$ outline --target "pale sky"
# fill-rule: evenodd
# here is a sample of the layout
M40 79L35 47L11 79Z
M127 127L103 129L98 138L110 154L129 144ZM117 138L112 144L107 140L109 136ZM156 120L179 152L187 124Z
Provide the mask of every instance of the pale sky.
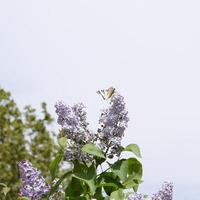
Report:
M200 2L193 0L187 1L181 0L155 1L144 0L120 1L116 0L110 1L68 1L36 0L32 1L26 0L0 0L0 85L7 90L11 91L13 96L21 107L27 104L31 104L38 108L41 101L46 101L52 114L56 117L54 111L54 103L58 100L62 100L69 104L81 101L87 106L88 117L91 122L91 127L96 127L99 114L103 104L101 98L96 94L96 90L112 86L116 88L125 98L131 119L123 142L124 144L137 143L141 148L143 157L142 161L144 169L144 182L141 187L140 191L150 193L156 192L160 186L163 180L172 180L175 185L175 195L174 200L199 200L200 192L200 93Z

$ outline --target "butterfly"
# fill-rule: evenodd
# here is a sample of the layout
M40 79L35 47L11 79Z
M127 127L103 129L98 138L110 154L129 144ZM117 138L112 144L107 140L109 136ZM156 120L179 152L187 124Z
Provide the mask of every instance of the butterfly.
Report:
M106 100L112 97L115 92L115 88L113 87L109 87L108 89L102 90L97 91L97 94L100 94L104 100Z

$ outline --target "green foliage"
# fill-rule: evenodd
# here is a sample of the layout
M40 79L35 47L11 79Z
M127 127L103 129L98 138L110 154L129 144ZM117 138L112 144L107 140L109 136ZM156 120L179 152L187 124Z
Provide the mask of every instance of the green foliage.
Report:
M117 200L121 200L126 199L127 195L125 193L125 189L131 189L136 192L139 186L142 182L142 164L136 158L120 159L111 164L112 163L107 162L107 156L105 155L101 163L108 163L108 168L100 173L98 175L99 157L102 157L101 152L97 146L87 144L83 147L83 151L95 156L93 162L86 163L78 161L78 160L73 163L73 167L70 171L63 175L52 189L50 194L55 194L59 186L59 185L63 183L64 179L68 178L68 184L65 184L64 188L65 194L66 199L72 200L79 199L87 200L91 199L104 200L110 200L112 199ZM55 164L50 170L54 170L54 176L56 176L56 168L60 168L58 164ZM57 163L61 160L59 156L53 162ZM57 177L59 177L58 173Z
M101 185L107 195L110 196L112 192L113 192L119 189L119 188L123 188L123 186L120 181L119 177L118 177L112 172L104 172L100 175L99 180L100 178L101 182L99 185L101 188Z
M137 182L141 182L142 174L142 166L140 162L135 158L128 158L130 159L125 159L119 160L112 165L111 167L112 171L115 175L119 177L122 182L123 186L127 188L133 187L135 185L135 181Z
M25 109L25 113L23 113L25 117L24 126L25 124L25 134L29 136L30 140L31 141L27 143L29 144L30 159L34 166L38 167L43 173L44 177L49 175L48 170L51 160L54 156L55 152L55 146L51 136L52 136L52 132L48 130L48 126L52 124L53 120L49 113L48 112L46 107L46 103L42 103L41 105L42 109L42 114L43 114L42 118L37 118L36 111L30 106L26 106Z
M56 175L56 172L58 168L59 163L62 161L64 153L63 155L63 151L60 151L56 156L54 160L51 162L50 167L50 172L52 180L54 180Z
M74 177L82 181L88 185L89 189L90 190L89 195L94 195L96 190L96 185L95 181L96 175L96 169L94 165L95 164L91 164L91 165L92 166L88 167L84 165L79 168L79 167L74 171L73 176Z
M117 190L111 193L110 198L112 200L112 199L116 200L120 200L124 199L125 196L122 189L118 189L120 190Z
M83 151L87 153L101 158L105 158L105 157L103 153L96 145L92 144L87 144L83 146L82 151Z
M58 139L58 143L60 147L60 148L64 149L67 145L67 138L65 137L61 137Z
M129 151L134 153L137 157L141 158L141 154L139 146L136 144L130 144L124 148L123 151Z
M48 127L52 124L53 120L50 114L48 113L47 108L45 103L41 103L42 115L39 119L36 113L36 110L30 106L26 106L24 110L21 111L12 98L10 93L0 88L0 150L0 167L1 171L0 176L0 182L5 183L9 187L10 191L4 188L3 192L6 193L6 199L9 200L17 199L20 184L19 179L19 174L17 164L17 162L21 160L26 159L30 160L38 169L40 169L45 176L49 175L48 171L51 160L54 157L56 149L52 138L53 134ZM0 193L0 199L5 199L5 195L2 193Z

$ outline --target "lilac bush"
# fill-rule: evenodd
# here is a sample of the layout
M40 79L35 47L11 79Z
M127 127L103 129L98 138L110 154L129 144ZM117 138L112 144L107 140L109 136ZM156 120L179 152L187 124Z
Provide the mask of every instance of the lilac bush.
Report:
M128 125L129 119L124 97L112 87L108 89L99 91L104 100L108 101L108 108L103 109L99 119L99 127L97 131L92 131L88 128L87 115L85 107L82 103L75 104L71 106L61 102L56 103L55 107L57 116L57 122L61 127L61 131L58 137L59 149L58 153L54 160L50 166L50 171L51 179L48 185L37 169L34 168L30 162L26 161L19 162L19 168L22 185L20 192L21 197L26 197L31 200L38 200L42 199L59 200L65 199L74 200L92 200L90 199L105 200L113 199L120 200L143 200L147 199L154 200L172 200L173 190L173 186L171 182L164 182L162 188L156 193L151 196L144 195L137 192L142 180L143 169L140 161L141 155L139 147L135 144L130 144L124 148L121 144L124 133ZM62 174L57 172L63 162L70 163L72 167L65 172L61 167ZM133 156L129 158L123 158L123 151L133 152ZM127 190L132 192L127 193Z

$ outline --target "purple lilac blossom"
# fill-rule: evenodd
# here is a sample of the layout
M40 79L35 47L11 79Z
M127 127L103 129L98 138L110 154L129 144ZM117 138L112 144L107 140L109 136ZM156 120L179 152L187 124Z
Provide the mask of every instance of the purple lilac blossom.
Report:
M172 200L173 198L173 183L171 182L165 181L162 186L161 190L160 190L155 194L152 196L152 200Z
M64 131L64 133L68 140L69 145L65 150L65 160L70 161L78 160L82 161L91 160L92 158L91 156L82 152L82 148L84 144L91 143L95 140L94 135L88 128L88 123L87 123L85 107L82 103L79 103L72 106L65 105L63 102L59 102L55 105L57 116L58 114L58 119L57 121Z
M99 122L101 124L101 128L98 130L99 134L100 142L101 140L99 147L103 150L108 149L109 147L109 152L107 152L111 158L114 154L118 156L120 155L121 143L122 137L124 136L124 132L127 126L129 120L128 116L128 112L126 110L125 106L124 97L119 94L115 92L113 96L111 98L109 104L110 104L109 108L105 109L100 117Z
M37 169L32 166L32 165L33 164L28 161L20 161L18 164L19 168L20 176L22 182L22 186L20 190L20 195L23 196L30 198L32 200L40 200L42 196L49 192L50 190L50 186L48 186L45 180Z
M89 141L93 139L92 136L92 135L88 129L88 124L86 120L86 115L85 106L81 103L75 104L74 106L70 106L66 105L62 102L58 102L55 106L56 108L56 112L58 116L58 121L57 119L58 124L62 127L68 139L71 139L79 143Z

